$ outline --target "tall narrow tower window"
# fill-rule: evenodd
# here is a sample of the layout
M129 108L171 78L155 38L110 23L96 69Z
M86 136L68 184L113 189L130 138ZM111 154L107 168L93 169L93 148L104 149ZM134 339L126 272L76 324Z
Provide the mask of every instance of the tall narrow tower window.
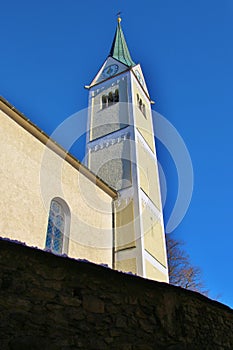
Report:
M112 92L109 92L108 97L108 104L109 106L112 105L114 101L113 94Z
M106 108L107 106L107 98L104 94L102 97L102 109Z
M116 89L114 95L114 101L115 103L119 102L119 91L120 90Z
M137 105L139 109L140 109L146 119L146 109L145 105L142 100L142 97L141 99L138 93L137 96Z
M144 103L142 106L142 112L145 117L146 117L146 108Z
M67 253L68 243L69 226L70 218L69 209L67 205L63 200L59 198L54 198L51 202L48 222L46 242L45 248L51 250L53 253L58 254Z

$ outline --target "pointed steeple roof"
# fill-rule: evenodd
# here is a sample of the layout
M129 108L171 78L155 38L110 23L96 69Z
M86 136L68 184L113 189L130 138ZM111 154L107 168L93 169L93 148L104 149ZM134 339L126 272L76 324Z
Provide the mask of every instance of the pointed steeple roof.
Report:
M109 56L110 56L116 59L126 65L130 67L135 65L130 55L126 42L121 26L121 19L122 18L118 17L118 22L117 27L112 45Z

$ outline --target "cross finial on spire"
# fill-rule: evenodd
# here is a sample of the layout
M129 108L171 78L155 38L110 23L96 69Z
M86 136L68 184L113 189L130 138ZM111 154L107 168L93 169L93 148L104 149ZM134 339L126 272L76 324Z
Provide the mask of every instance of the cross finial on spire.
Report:
M119 24L121 21L121 14L122 12L121 11L117 13L117 18Z

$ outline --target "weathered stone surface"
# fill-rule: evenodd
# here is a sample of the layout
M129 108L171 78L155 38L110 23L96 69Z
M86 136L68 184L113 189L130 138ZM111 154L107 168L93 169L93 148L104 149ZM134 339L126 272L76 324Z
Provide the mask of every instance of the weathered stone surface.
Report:
M164 284L120 273L94 264L81 262L61 257L6 241L0 239L0 350L7 350L70 350L74 349L89 350L166 350L233 349L233 310L217 302L212 301L202 295Z
M118 316L116 319L115 324L117 328L126 328L127 326L127 318L123 316Z
M104 302L100 299L96 297L88 295L84 295L83 300L83 308L87 311L89 311L95 313L104 313Z

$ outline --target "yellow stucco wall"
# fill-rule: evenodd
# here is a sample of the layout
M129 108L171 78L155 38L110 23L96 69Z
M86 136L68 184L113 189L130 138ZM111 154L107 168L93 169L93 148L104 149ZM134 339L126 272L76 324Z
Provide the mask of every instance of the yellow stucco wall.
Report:
M144 235L144 248L158 261L165 267L167 266L165 251L165 247L163 229L160 221L156 216L150 209L149 207L142 202L142 216Z
M0 185L1 191L0 214L0 236L21 241L29 245L44 249L47 229L48 217L51 200L55 197L62 198L67 204L71 212L71 220L69 240L69 249L68 253L71 257L84 258L94 262L102 262L112 266L112 198L59 156L4 113L0 110L0 145L1 149L0 162Z
M147 260L145 260L145 264L146 274L147 278L162 282L168 282L167 275L164 274L154 266Z
M115 214L116 227L115 230L115 247L116 251L123 250L121 249L131 248L136 246L136 241L134 223L135 225L134 210L134 203L131 199L129 203L125 200L121 198L121 203L118 205L116 205Z
M160 199L159 184L158 171L157 166L155 162L155 159L152 158L146 148L139 142L137 142L138 165L139 169L140 185L141 188L156 206L159 210L161 210L160 205L161 200Z
M120 271L127 272L131 272L135 274L137 274L136 258L131 258L133 259L127 259L119 261L116 262L116 269Z

